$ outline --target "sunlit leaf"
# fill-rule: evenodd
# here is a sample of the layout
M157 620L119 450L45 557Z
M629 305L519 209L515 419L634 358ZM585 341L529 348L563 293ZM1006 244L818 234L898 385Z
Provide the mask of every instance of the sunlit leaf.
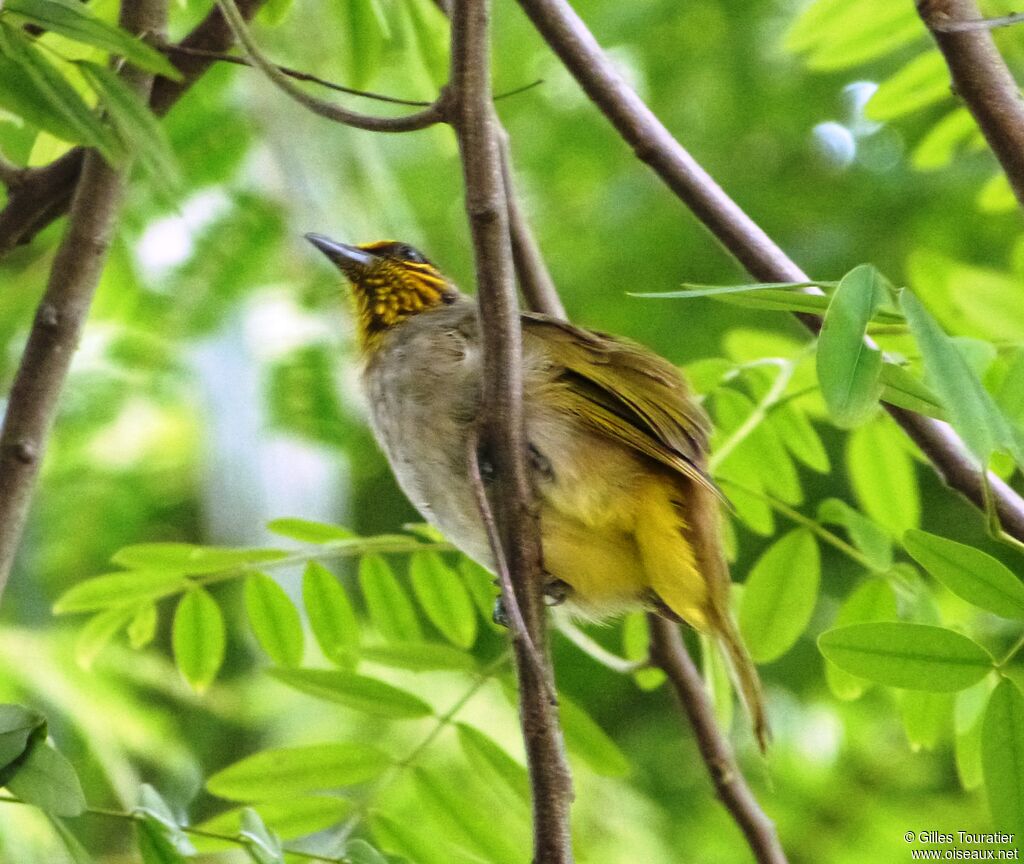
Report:
M127 628L129 643L133 649L138 650L150 644L155 637L158 620L158 612L155 602L145 602L135 608L135 612Z
M214 679L223 662L226 642L225 627L222 613L216 601L204 589L192 589L182 597L175 613L172 629L172 644L176 663L186 681L198 692L204 691Z
M255 864L286 864L280 838L266 826L258 812L249 806L242 810L239 835L245 843L247 850Z
M993 660L985 650L967 637L953 631L936 626L898 622L856 624L829 630L819 637L818 644L825 657L847 672L888 686L937 692L948 692L961 690L977 682L992 670Z
M820 473L828 473L831 469L829 456L816 429L803 411L791 403L781 403L771 409L767 421L793 456L804 465Z
M980 550L927 532L912 530L904 535L903 542L910 555L933 576L955 594L970 603L1004 617L1024 620L1024 584L1001 562Z
M581 759L597 774L612 777L620 777L629 773L631 767L628 758L587 712L561 693L559 699L559 711L567 748L571 754Z
M361 743L326 743L313 746L278 748L261 751L245 758L213 774L206 782L207 789L213 794L230 800L243 801L280 800L311 792L342 788L362 783L379 775L391 764L390 758L381 750L373 745Z
M268 674L290 687L320 699L334 702L371 715L395 719L414 718L430 715L433 711L428 704L413 694L376 679L341 670L303 669L271 669Z
M124 57L140 68L174 80L181 80L181 74L161 53L135 36L118 27L107 23L93 14L89 7L74 0L7 0L4 7L7 11L20 14L47 30L59 33L73 40L89 44Z
M1014 834L1015 838L1024 837L1024 696L1013 682L1004 678L991 695L984 719L982 743L982 757L983 773L990 809L996 828Z
M276 534L306 543L322 544L355 538L359 535L343 526L303 519L290 517L276 519L267 523L267 529Z
M942 54L937 51L926 51L909 61L893 75L882 82L866 106L866 113L872 119L886 121L907 115L933 104L951 98L949 72Z
M353 805L350 800L332 795L311 795L305 796L298 793L292 796L255 805L265 824L284 839L292 839L319 832L338 824L352 811ZM199 824L197 828L209 832L234 835L240 830L243 807L238 807L223 812ZM215 851L231 848L231 844L206 842L197 838L197 847L202 851Z
M355 665L359 650L359 629L354 610L347 594L336 576L322 565L316 562L308 562L303 578L303 600L313 633L324 655L333 662L347 669Z
M346 845L345 852L346 858L353 864L388 864L387 859L367 842L360 839L350 840Z
M460 747L477 774L486 777L489 782L497 779L518 800L525 804L530 801L529 783L526 769L488 736L476 728L460 722L456 727Z
M418 601L429 619L442 634L455 645L465 648L471 647L475 641L477 632L477 618L472 601L461 579L441 558L436 552L424 551L415 553L410 557L409 568L410 579Z
M801 528L790 532L774 543L755 563L746 581L739 610L739 625L751 657L757 662L770 662L789 650L806 628L817 601L820 572L820 555L815 538L809 530Z
M371 554L362 556L359 567L359 580L371 621L384 638L390 641L422 642L422 630L411 602L385 559L379 555Z
M881 621L895 621L897 617L897 602L895 594L889 583L881 579L869 579L854 589L842 604L833 622L833 627L838 628L853 624ZM844 671L827 659L825 659L825 678L832 692L840 699L850 700L859 698L872 682Z
M116 634L122 630L135 616L135 608L130 606L121 606L104 610L93 616L79 632L76 640L75 651L76 660L86 670L91 668L95 660Z
M881 399L888 403L939 419L946 419L946 413L938 396L922 382L904 368L893 363L885 362L882 367L880 377L882 384Z
M300 664L303 656L304 638L300 615L284 590L272 577L260 572L246 578L244 589L244 602L250 625L259 644L271 659L280 666L294 667Z
M446 670L472 671L476 666L473 656L465 651L444 644L424 643L393 643L385 645L366 647L361 654L366 661L381 665L417 671Z
M185 543L148 543L128 546L121 549L111 558L112 562L124 567L191 575L203 574L275 561L288 556L286 551L273 549L211 547Z
M921 507L914 464L899 431L892 422L883 416L854 430L847 440L846 459L850 481L861 509L872 519L887 529L895 536L901 536L907 529L918 527Z
M893 564L892 541L888 533L878 525L840 499L828 498L819 503L817 515L819 520L824 523L843 526L856 547L867 558L874 569L880 571L887 571Z
M54 614L99 610L114 606L133 605L141 601L153 600L179 592L188 587L188 582L178 572L156 571L124 571L91 578L74 585L58 598L53 608Z
M954 695L950 693L940 693L916 690L905 690L899 696L899 711L907 738L913 750L933 750L949 732L952 725L952 715Z

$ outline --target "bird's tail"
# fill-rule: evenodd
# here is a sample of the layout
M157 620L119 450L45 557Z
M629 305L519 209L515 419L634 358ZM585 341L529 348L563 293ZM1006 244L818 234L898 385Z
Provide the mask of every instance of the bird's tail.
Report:
M771 737L762 685L755 666L746 648L728 611L724 611L714 628L733 673L733 677L751 719L754 733L761 751L765 753Z

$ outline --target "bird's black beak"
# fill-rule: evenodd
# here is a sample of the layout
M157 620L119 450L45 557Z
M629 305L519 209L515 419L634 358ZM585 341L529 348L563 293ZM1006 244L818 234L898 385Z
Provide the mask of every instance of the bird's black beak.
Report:
M357 247L337 242L323 235L315 233L306 233L305 238L346 274L353 276L365 270L376 258L370 253Z

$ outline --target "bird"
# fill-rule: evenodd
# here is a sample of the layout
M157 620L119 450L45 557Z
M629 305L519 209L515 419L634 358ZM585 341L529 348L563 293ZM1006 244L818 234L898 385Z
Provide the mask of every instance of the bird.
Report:
M715 638L725 653L763 751L770 733L761 683L729 609L730 576L720 537L721 497L707 470L709 420L674 364L638 343L541 314L521 312L522 390L529 468L538 508L546 596L586 618L604 620L638 607L654 611ZM424 517L465 554L493 571L494 564L470 477L467 451L481 401L482 347L477 305L415 247L392 239L350 246L314 232L305 236L350 282L361 364L361 381L372 429L403 492Z

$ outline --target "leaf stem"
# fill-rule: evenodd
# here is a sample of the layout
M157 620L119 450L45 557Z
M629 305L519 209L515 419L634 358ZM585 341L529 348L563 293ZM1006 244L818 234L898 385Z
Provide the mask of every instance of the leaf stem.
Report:
M996 668L1002 670L1024 647L1024 633L1021 636L1004 657L995 664Z

